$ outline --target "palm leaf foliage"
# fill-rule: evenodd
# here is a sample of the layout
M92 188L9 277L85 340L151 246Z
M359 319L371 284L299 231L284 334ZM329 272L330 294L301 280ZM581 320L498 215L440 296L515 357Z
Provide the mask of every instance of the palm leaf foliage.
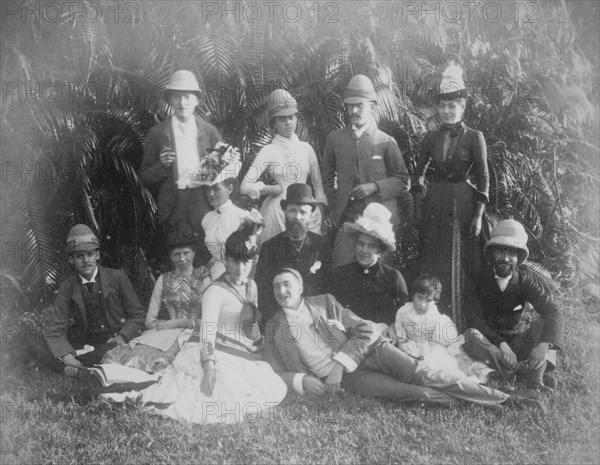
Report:
M286 88L298 99L300 110L299 135L321 153L328 133L345 125L342 92L350 77L361 72L374 81L378 97L377 118L381 128L396 137L410 170L414 169L424 132L438 124L431 97L437 77L450 58L462 62L471 93L466 114L467 124L483 131L488 143L492 188L489 210L496 218L513 217L525 223L532 236L532 256L558 273L565 254L598 245L598 88L598 56L588 35L598 34L595 2L516 2L522 13L534 6L536 23L516 18L514 8L494 22L477 13L471 21L465 11L455 22L425 12L441 7L439 2L420 2L418 11L407 13L403 2L386 1L322 3L295 2L302 11L255 9L260 3L243 1L210 3L219 10L211 15L204 3L174 2L138 2L134 17L116 17L107 8L97 21L65 13L59 21L7 21L2 31L2 157L4 164L2 189L3 239L14 243L2 265L34 294L34 307L50 298L68 264L63 251L66 233L73 224L87 222L101 239L104 264L127 267L141 293L148 289L161 260L153 193L143 188L137 175L148 130L171 113L160 95L172 71L185 68L197 74L205 96L197 111L220 129L227 141L241 148L247 165L270 139L264 109L267 93L278 87ZM408 196L400 201L402 227L400 267L415 257L415 231L412 225L412 199Z

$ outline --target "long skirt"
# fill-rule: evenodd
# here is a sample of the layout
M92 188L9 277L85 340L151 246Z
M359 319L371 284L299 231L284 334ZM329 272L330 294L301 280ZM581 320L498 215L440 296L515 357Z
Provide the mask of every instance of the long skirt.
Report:
M141 402L148 409L163 416L193 423L237 423L247 420L269 419L273 408L281 402L287 393L287 388L281 377L274 372L268 363L256 357L248 357L240 352L220 350L218 346L215 352L215 363L216 381L212 395L208 396L201 392L200 387L203 375L198 338L191 338L180 351L173 363L163 374L161 380L143 391L141 395Z
M464 309L474 304L473 293L477 277L481 272L483 261L483 250L482 235L474 238L470 236L469 229L474 211L474 189L466 183L430 183L423 207L420 226L420 255L418 261L418 269L420 273L426 272L437 276L442 284L442 294L438 307L441 312L450 316L460 330L464 330Z

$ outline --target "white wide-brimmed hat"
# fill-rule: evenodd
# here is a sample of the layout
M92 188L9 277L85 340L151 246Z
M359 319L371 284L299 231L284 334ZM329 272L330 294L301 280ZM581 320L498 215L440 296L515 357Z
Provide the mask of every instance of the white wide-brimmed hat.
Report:
M346 222L342 227L345 232L349 234L365 234L375 238L382 242L382 243L388 251L392 252L396 249L395 240L395 235L393 231L393 227L390 221L392 214L385 206L379 203L374 202L367 205L361 216L354 222Z

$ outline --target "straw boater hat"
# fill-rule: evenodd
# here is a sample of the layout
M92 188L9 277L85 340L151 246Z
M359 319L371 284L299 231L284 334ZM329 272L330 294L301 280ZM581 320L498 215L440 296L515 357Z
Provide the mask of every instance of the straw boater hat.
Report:
M463 71L461 67L454 62L452 60L443 72L438 96L438 101L445 100L456 100L462 98L466 98L468 95L466 87L463 78Z
M163 93L164 97L168 100L171 91L175 91L190 92L196 94L198 98L200 97L202 92L195 76L191 71L185 70L178 70L172 74Z
M99 249L100 245L100 241L88 226L83 224L77 224L70 229L67 236L67 254L70 254L74 252L86 252Z
M296 183L288 186L286 193L286 199L282 199L280 202L281 208L285 211L287 203L302 204L307 204L311 206L313 212L317 206L317 202L314 198L312 193L312 189L309 185L300 183Z
M277 89L269 94L267 104L268 121L271 122L272 119L279 116L289 116L298 113L297 103L290 93L282 89Z
M350 80L344 93L344 103L351 104L355 104L368 101L375 102L377 101L376 94L372 81L365 75L360 74L355 76Z
M529 252L527 245L528 236L523 226L518 222L511 219L499 221L490 234L490 238L484 247L484 255L488 261L493 261L493 250L492 246L507 247L518 249L518 264L521 264L528 256Z
M381 204L373 202L367 205L362 215L353 223L349 222L345 223L342 228L348 234L356 235L365 234L380 240L387 250L391 252L395 250L395 237L392 225L390 221L391 213L386 207Z

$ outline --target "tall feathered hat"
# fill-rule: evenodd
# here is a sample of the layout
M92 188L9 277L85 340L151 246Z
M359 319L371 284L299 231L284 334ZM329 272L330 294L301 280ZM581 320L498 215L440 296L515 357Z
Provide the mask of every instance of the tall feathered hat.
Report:
M438 95L438 101L445 100L455 100L461 98L466 98L468 95L466 87L463 78L463 69L453 61L450 62L443 72Z

